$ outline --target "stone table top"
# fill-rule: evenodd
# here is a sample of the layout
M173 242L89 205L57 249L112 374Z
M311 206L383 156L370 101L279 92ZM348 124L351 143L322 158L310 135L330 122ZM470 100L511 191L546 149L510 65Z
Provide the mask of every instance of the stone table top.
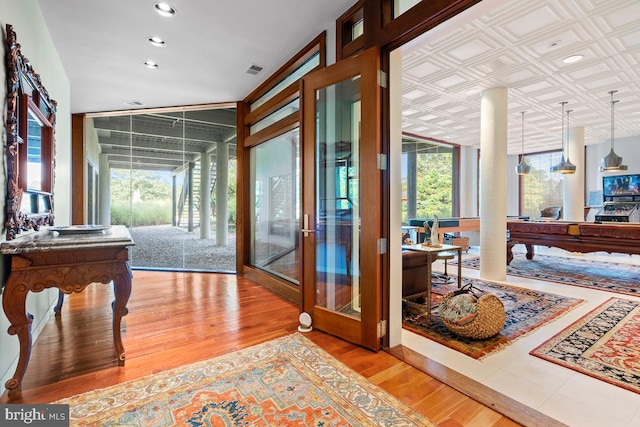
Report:
M65 227L43 227L39 231L21 236L9 241L2 242L0 245L0 253L7 255L33 252L50 251L75 250L81 249L131 246L136 245L127 228L121 224L107 227L103 230L90 230L90 232L78 229L77 233L73 232L75 228L82 226L68 226L72 232L67 233Z

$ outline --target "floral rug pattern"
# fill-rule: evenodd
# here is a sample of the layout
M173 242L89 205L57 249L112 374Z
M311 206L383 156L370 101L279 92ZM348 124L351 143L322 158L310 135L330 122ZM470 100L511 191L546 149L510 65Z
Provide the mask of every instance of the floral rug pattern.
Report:
M516 339L553 320L582 303L581 299L571 298L545 292L475 279L463 278L463 284L471 283L473 288L483 292L490 292L497 296L502 302L505 308L506 320L504 328L496 336L482 340L467 338L456 335L448 331L440 321L437 305L442 296L451 291L457 289L457 284L434 284L433 289L431 323L426 312L426 304L422 312L416 311L417 304L410 301L403 302L403 328L409 330L474 358L479 359L503 348Z
M347 367L300 334L293 334L233 353L107 388L93 391L55 402L59 404L69 404L72 426L279 426L436 426L412 409Z
M527 260L524 254L514 254L514 258L507 268L506 275L517 276L578 286L603 290L623 294L640 296L640 266L626 264L585 259L553 256L536 254L532 260ZM462 266L467 268L480 269L480 257L471 257L462 261ZM449 264L456 264L458 260L450 260Z
M549 361L640 394L640 302L616 298L611 298L601 305L529 353Z

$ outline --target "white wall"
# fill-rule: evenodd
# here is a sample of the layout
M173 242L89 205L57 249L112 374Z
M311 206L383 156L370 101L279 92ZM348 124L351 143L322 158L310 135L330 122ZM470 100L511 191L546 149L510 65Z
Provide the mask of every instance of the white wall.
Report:
M460 188L470 189L477 188L478 165L478 149L473 147L463 146L460 149ZM479 216L479 208L478 195L476 191L461 191L459 196L460 198L460 217L475 217Z
M585 160L586 165L585 188L585 200L588 200L589 191L602 191L602 177L604 174L599 172L602 158L608 154L611 148L609 139L600 144L587 146ZM628 170L605 174L608 176L612 175L631 174L640 174L640 137L628 137L626 138L616 139L614 149L615 153L623 158L623 164L628 166Z
M70 86L69 81L52 41L36 0L0 0L0 24L2 28L3 40L0 50L3 60L5 56L5 28L7 23L12 25L23 55L28 58L35 72L40 75L42 83L47 90L51 98L57 101L55 176L54 195L54 210L56 225L69 225L71 216L70 195L71 145L70 101ZM0 312L0 373L2 380L0 387L4 388L5 381L12 377L16 365L19 349L17 337L8 334L9 323L3 312ZM50 289L40 293L30 293L27 299L27 311L34 315L32 330L35 338L49 318L58 295L57 290ZM1 66L0 79L3 83L0 89L1 99L6 99L5 69ZM2 170L6 171L5 130L3 130L2 137L3 152L0 161ZM3 188L6 188L6 172L1 177ZM4 214L5 208L5 201L3 197L0 202ZM6 231L3 226L1 238L3 241Z

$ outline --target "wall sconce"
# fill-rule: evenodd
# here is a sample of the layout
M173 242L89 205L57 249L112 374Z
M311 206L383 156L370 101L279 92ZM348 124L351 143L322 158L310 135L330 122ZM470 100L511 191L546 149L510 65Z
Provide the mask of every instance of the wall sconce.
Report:
M562 108L562 155L560 163L550 168L550 172L564 174L574 174L576 170L576 166L571 163L569 159L569 155L568 146L567 147L567 157L565 162L564 152L565 148L564 115L564 106L569 102L563 101L565 102L561 102ZM569 130L569 113L573 110L567 110L567 125Z
M622 165L622 157L618 156L614 151L614 104L618 102L613 100L613 94L617 92L615 89L609 92L611 99L611 111L610 115L611 127L611 139L610 144L611 148L609 154L602 159L602 162L599 170L602 172L623 171L628 169L627 165Z
M525 161L524 152L524 117L525 111L521 111L522 117L522 145L521 158L520 162L516 167L516 173L519 175L525 175L529 174L530 170L530 165Z

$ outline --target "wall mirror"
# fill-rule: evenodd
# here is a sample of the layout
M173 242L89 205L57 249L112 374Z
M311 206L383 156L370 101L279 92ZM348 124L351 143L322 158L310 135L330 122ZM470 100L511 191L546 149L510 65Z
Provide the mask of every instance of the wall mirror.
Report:
M39 75L34 71L27 58L23 56L14 31L11 25L6 24L6 67L7 101L5 113L7 172L6 207L6 240L14 239L21 231L32 229L37 231L42 225L53 225L54 149L56 102L50 98L42 83Z

